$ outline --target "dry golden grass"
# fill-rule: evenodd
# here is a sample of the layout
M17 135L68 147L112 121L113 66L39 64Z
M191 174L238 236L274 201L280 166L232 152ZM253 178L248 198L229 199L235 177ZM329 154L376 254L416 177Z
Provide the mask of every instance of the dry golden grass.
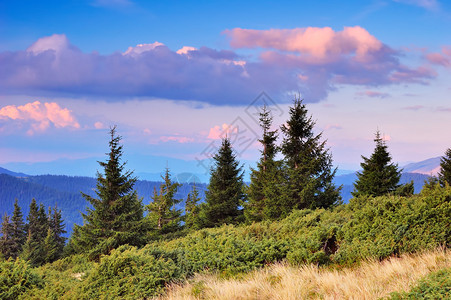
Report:
M197 275L186 283L182 285L174 285L167 288L166 295L158 299L285 299L376 299L387 296L393 291L406 291L420 279L429 273L443 268L451 266L451 251L436 250L420 254L403 256L399 258L393 258L382 262L374 261L367 261L353 268L345 268L340 270L324 269L311 265L295 267L284 264L275 264L266 268L245 275L243 279L221 279L213 275Z

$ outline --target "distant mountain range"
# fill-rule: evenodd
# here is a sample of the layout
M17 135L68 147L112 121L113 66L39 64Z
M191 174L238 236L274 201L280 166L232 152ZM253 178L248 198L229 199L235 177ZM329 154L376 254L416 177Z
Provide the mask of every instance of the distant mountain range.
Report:
M61 209L63 218L65 222L67 231L71 232L74 224L82 224L83 220L80 212L85 212L89 204L82 196L81 192L95 197L96 178L58 175L45 175L31 176L21 173L13 172L0 167L0 213L2 217L6 213L11 215L13 211L13 204L16 197L24 215L28 216L29 206L33 197L38 203L42 203L47 208L56 206ZM150 203L154 188L159 188L161 182L154 181L138 180L134 186L138 194L143 200L143 204L146 205ZM186 197L192 188L192 184L185 181L177 191L176 198L184 200L176 207L183 210ZM195 183L200 195L203 199L206 188L206 184L200 183Z
M441 157L434 157L436 158L431 158L420 162L412 163L408 164L403 167L403 172L423 174L431 176L437 176L437 175L440 170L440 163Z

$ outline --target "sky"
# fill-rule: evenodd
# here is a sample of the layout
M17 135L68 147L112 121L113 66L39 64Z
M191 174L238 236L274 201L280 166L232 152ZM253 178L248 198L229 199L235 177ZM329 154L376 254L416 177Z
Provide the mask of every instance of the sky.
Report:
M264 104L271 109L276 130L289 118L289 107L295 97L301 97L314 121L316 133L321 133L338 169L358 170L362 155L369 156L374 148L374 134L378 130L383 134L394 161L401 165L443 155L451 141L451 5L449 1L423 0L325 1L159 1L111 0L43 1L0 0L0 165L19 172L30 166L54 162L71 161L79 164L104 158L108 148L108 129L115 124L124 144L124 157L136 172L158 172L165 164L179 172L202 172L225 136L231 139L238 159L249 164L258 160L260 147L258 140L261 134L256 115ZM61 165L59 170L49 169L48 173L94 176L91 169L78 168L75 174Z

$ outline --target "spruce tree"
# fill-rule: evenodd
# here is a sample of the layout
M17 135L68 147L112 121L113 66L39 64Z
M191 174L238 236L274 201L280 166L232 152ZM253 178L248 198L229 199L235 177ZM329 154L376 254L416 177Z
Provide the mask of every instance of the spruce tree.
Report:
M442 186L445 186L446 184L451 185L451 148L450 148L446 150L445 155L441 158L440 167L441 167L440 171L438 175L439 177L439 181Z
M210 179L206 196L206 203L203 214L205 216L204 225L208 227L218 226L222 224L236 223L242 220L242 212L239 208L242 203L245 199L242 166L240 166L233 151L229 138L224 138L218 152L213 156L214 164L210 173Z
M376 145L373 154L368 158L362 155L363 162L361 163L362 171L357 173L357 179L354 185L354 190L351 194L355 197L362 195L380 196L389 193L394 192L400 187L399 182L401 176L401 172L398 168L398 165L391 162L392 159L387 149L388 148L385 142L382 138L378 130L375 135L374 141Z
M22 250L24 244L26 240L25 224L23 219L23 215L17 199L15 199L14 208L13 214L11 219L12 227L12 256L14 259L19 256Z
M152 202L147 205L146 208L149 212L148 216L152 228L157 229L161 233L173 232L180 229L181 211L174 206L182 201L179 199L175 199L175 195L180 184L175 182L172 182L169 169L167 167L163 178L163 182L160 186L160 191L158 194L155 187L152 198Z
M12 237L13 233L13 227L10 221L10 217L5 213L3 217L1 227L0 248L0 252L3 257L3 258L7 259L14 256L13 241Z
M198 191L195 184L192 185L192 190L188 193L187 198L185 205L185 226L190 229L198 229L201 227L200 220L200 208L199 203L201 199L200 199Z
M340 199L339 192L340 188L336 188L333 181L336 171L332 166L332 157L326 146L326 141L321 141L322 133L314 134L313 130L315 123L299 97L295 97L293 105L289 110L290 117L286 124L282 125L281 129L284 136L281 146L281 151L284 156L286 182L283 195L284 199L280 209L280 216L286 215L293 209L315 208L320 207L325 208L330 207L337 203Z
M269 110L268 111L265 105L260 113L259 121L263 132L262 138L259 141L263 148L261 151L261 157L256 169L251 169L251 174L250 176L251 182L247 190L248 196L248 200L245 204L244 209L245 218L249 221L260 221L264 219L269 219L279 216L281 196L280 184L283 180L280 161L275 160L276 155L279 150L276 144L277 136L277 130L271 130L272 122L272 117Z
M83 193L83 197L91 204L92 208L88 208L86 213L82 214L84 221L83 226L75 225L71 245L76 252L81 252L88 251L91 259L96 259L102 254L107 254L113 249L121 245L126 244L140 246L145 243L146 224L143 220L143 207L141 199L139 199L136 192L133 188L137 178L133 176L133 171L124 171L125 163L120 162L123 152L123 147L120 145L121 137L116 134L116 128L115 126L110 129L109 151L107 162L98 162L103 169L103 174L97 172L96 198Z
M27 219L28 223L26 227L27 231L27 238L21 255L24 259L29 261L33 266L37 266L41 265L46 262L46 254L43 245L44 240L47 234L49 228L47 218L43 204L41 202L39 209L35 199L32 199L29 212Z
M62 235L67 232L64 230L65 226L62 219L61 210L58 209L56 205L53 209L49 208L48 216L49 228L50 232L48 232L46 237L47 243L51 243L52 245L46 247L50 248L55 249L54 254L48 254L48 262L50 262L59 259L62 255L65 244L66 238Z

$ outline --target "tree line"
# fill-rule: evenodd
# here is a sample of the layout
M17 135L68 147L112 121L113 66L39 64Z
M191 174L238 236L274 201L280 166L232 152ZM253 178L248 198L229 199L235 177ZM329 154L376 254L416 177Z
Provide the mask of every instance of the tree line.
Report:
M134 187L137 179L132 172L125 169L125 163L121 161L123 150L116 127L110 128L110 135L108 159L104 162L99 162L104 172L97 172L96 189L96 197L81 193L91 205L83 215L83 225L76 225L66 248L66 253L88 253L90 258L95 260L121 245L143 246L149 241L169 234L176 235L185 231L231 224L247 223L284 218L296 209L332 208L340 204L340 187L336 187L333 181L336 171L333 167L332 156L321 133L314 134L315 123L300 98L295 98L289 112L289 119L279 129L274 129L271 113L266 106L260 111L259 122L262 132L260 142L262 149L260 158L255 169L251 169L251 182L247 186L243 180L243 166L239 163L229 138L224 138L218 151L214 156L209 185L205 194L205 203L201 203L196 185L192 185L192 190L187 196L184 215L176 206L182 200L174 197L180 185L172 180L170 171L167 167L159 188L155 188L149 205L144 206ZM402 170L392 162L386 143L377 130L375 138L375 150L369 158L362 156L361 171L357 173L358 178L354 185L353 197L368 195L373 197L391 193L406 196L413 195L413 183L400 185L399 181ZM442 167L438 179L430 184L451 184L451 149L448 149L441 162ZM45 245L46 236L42 236L42 229L33 249L24 245L23 253L34 253L41 258L38 245ZM46 226L47 232L57 237L57 233ZM279 134L283 135L281 143L277 144ZM53 256L40 262L51 261Z
M24 223L23 215L16 199L12 216L5 214L1 225L0 250L1 255L6 259L19 257L29 261L34 266L40 265L58 260L63 255L66 239L63 235L66 231L64 229L64 222L61 216L61 211L56 207L48 209L48 213L42 203L38 206L35 199L32 199L29 209L29 213L26 219L28 221Z

